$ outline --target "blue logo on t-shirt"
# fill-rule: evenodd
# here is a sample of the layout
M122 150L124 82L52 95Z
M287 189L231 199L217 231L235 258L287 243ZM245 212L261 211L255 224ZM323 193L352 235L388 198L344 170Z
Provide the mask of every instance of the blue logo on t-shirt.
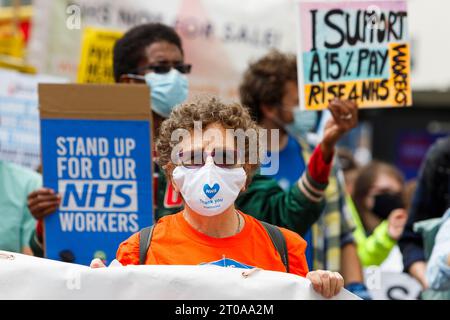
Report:
M232 259L224 258L221 259L216 261L215 261L207 263L202 263L199 265L213 265L223 267L236 268L251 269L255 268L255 267L243 264Z
M211 199L216 195L220 188L219 184L217 183L215 183L212 187L208 184L205 184L203 188L203 190L206 196L210 199Z

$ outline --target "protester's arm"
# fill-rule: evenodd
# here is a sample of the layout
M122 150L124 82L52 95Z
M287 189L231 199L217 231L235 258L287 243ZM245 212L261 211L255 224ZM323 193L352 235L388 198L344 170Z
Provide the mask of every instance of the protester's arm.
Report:
M363 266L380 265L384 261L395 244L395 241L388 236L388 226L387 221L382 222L369 237L367 235L356 208L350 196L346 196L346 202L356 226L353 232L353 236L356 244L358 255Z
M43 245L43 234L42 221L46 216L56 212L61 200L60 195L56 193L53 189L47 188L42 188L41 184L30 190L27 199L27 208L33 217L39 222L35 224L35 229L32 233L28 241L30 248L34 256L42 257L44 256Z
M123 266L130 265L139 265L139 247L140 231L131 236L126 240L120 244L116 254L116 258Z
M340 269L346 283L363 283L363 275L361 263L357 253L357 247L355 242L354 231L356 230L359 221L355 221L352 212L353 207L351 206L352 202L349 204L348 199L350 198L346 191L342 170L335 168L335 172L339 202L340 226L340 244L341 248Z
M35 221L32 216L27 209L25 209L22 217L21 230L20 228L21 236L21 253L29 255L33 255L33 253L29 245L29 242L35 227Z
M335 146L341 137L352 129L355 128L358 122L357 104L353 102L334 99L336 100L331 101L328 108L333 116L327 123L324 130L324 134L322 140L314 151L309 161L308 168L308 172L311 178L315 181L322 184L327 183L331 170L332 162L335 151Z
M386 259L394 246L396 245L397 241L401 234L407 217L406 211L403 209L395 209L389 216L387 220L385 220L376 227L369 237L358 235L357 241L358 249L358 254L364 266L379 265Z
M258 174L253 177L253 180L246 191L239 196L236 201L236 207L241 210L250 214L260 220L295 231L302 235L313 225L318 218L324 207L323 194L326 184L315 184L316 190L320 190L320 194L316 192L317 196L313 199L308 197L296 184L286 191L281 188L275 180L263 175ZM306 172L303 176L306 178Z
M372 298L364 282L363 271L357 252L355 243L347 243L341 249L341 273L345 280L345 288L354 294L365 300L371 300Z
M423 249L423 240L421 235L413 230L414 223L421 220L425 220L428 218L422 216L429 211L418 211L418 209L424 205L420 203L426 203L430 200L425 199L429 197L428 192L425 190L426 186L418 184L414 199L414 202L409 214L409 217L402 235L398 243L403 257L404 270L412 275L422 282L424 274L425 257Z
M38 220L36 224L36 227L32 234L31 238L30 239L30 247L32 251L34 256L39 257L44 257L43 238L43 222L42 220Z
M340 246L341 244L340 269L341 273L345 281L345 288L360 297L366 300L372 299L364 282L363 270L360 259L357 252L357 246L355 242L354 232L357 228L358 224L362 223L360 221L355 219L351 213L353 208L348 203L349 196L346 191L342 170L337 169L336 173L337 187L339 199L340 213Z
M340 215L341 213L341 235L340 239L341 247L340 266L340 270L345 281L345 288L351 292L366 300L370 300L371 298L367 288L364 283L363 271L360 259L357 250L357 245L355 242L355 230L357 230L357 226L362 223L358 220L354 219L352 215L348 211L352 211L345 199L349 198L345 194L345 188L338 182L340 192L341 204ZM342 181L338 179L339 182Z
M358 107L355 102L348 100L343 100L335 99L329 102L328 110L332 113L333 118L328 121L325 126L323 138L320 144L326 162L331 162L334 152L335 146L342 136L358 125Z
M388 221L386 220L379 224L375 229L371 235L367 237L355 236L357 242L358 254L361 260L361 262L364 266L379 265L387 258L390 252L397 242L389 236L388 231Z
M363 283L364 281L363 277L362 268L357 252L355 243L351 242L341 247L341 272L347 284L354 283Z
M413 277L422 285L423 289L428 289L428 283L426 279L426 271L427 265L425 261L418 260L418 261L413 262L410 266L408 270L409 274Z

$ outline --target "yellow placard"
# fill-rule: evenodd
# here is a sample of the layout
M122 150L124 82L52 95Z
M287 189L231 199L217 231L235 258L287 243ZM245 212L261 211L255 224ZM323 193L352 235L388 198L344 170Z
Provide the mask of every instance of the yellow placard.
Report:
M0 54L6 55L14 57L24 57L25 42L21 34L17 34L6 38L0 38Z
M9 6L11 7L0 7L0 55L18 58L24 58L26 47L26 40L24 34L20 28L22 24L28 24L31 22L32 12L32 6L23 6L15 7ZM4 60L1 57L0 60ZM0 61L1 64L4 61Z
M77 81L80 83L114 83L113 64L113 47L115 43L123 34L123 32L114 30L89 27L83 29L80 62L78 68L78 74Z

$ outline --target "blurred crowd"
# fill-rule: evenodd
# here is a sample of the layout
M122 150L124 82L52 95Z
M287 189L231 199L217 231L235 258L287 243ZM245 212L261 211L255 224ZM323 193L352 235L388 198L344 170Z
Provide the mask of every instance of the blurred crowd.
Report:
M263 175L255 167L245 173L249 178L231 199L237 209L260 220L293 231L308 243L303 253L308 270L327 270L341 274L346 288L364 299L372 299L364 280L363 268L375 265L408 273L420 282L423 289L421 299L450 299L450 136L440 139L432 145L424 157L417 179L406 181L402 173L392 164L377 160L361 165L354 157L353 150L340 146L339 141L358 125L357 107L352 101L331 100L328 112L300 111L299 104L296 56L270 50L264 57L250 63L239 86L240 102L256 126L270 130L279 129L278 147L268 151L270 155L278 154L279 169L275 174ZM117 83L141 83L150 86L154 136L160 135L157 147L162 148L164 130L174 123L177 113L172 111L186 100L188 93L188 76L191 66L184 61L184 51L180 38L172 28L161 24L146 24L131 28L114 46L114 76ZM60 205L61 195L43 185L40 174L5 161L0 161L0 250L9 251L44 257L44 219L55 212ZM185 204L193 207L188 188L176 182L176 172L169 169L155 162L157 178L155 185L155 221L180 212ZM129 259L131 247L129 243L120 247L117 258L124 264L143 263L138 259ZM167 204L166 192L181 194L177 203ZM236 112L237 107L217 106L211 101L210 110L228 110ZM69 252L61 252L61 261L76 262L75 257ZM238 215L238 233L249 220ZM240 128L242 124L222 120L224 124ZM326 116L326 126L319 125ZM152 263L151 256L142 262Z

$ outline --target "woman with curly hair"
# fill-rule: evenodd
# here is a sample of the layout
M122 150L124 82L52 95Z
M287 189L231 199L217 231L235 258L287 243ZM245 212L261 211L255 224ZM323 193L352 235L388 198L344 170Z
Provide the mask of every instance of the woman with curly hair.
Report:
M258 166L258 158L252 157L250 138L243 144L236 143L236 131L253 132L258 136L259 130L246 109L237 103L225 104L215 98L210 98L191 103L186 103L174 109L169 118L162 123L156 145L160 164L174 188L181 193L184 201L184 209L178 213L161 218L153 227L151 234L146 241L141 241L144 236L142 231L133 235L121 244L117 253L117 260L124 265L133 264L189 265L210 264L248 268L259 268L272 271L287 272L308 278L317 292L328 298L337 294L343 286L343 279L340 273L322 270L309 272L305 256L306 243L297 233L261 222L250 215L236 209L235 201L241 191L245 190ZM103 267L99 259L92 261L91 267ZM142 256L143 242L145 251Z

